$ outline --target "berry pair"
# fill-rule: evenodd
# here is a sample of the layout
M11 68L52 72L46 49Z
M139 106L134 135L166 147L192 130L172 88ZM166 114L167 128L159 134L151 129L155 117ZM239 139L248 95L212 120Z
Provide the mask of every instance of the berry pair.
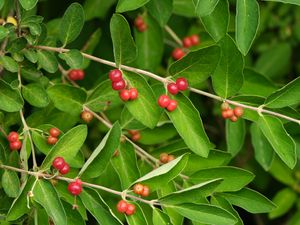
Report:
M142 17L143 16L140 16L136 17L136 18L134 22L135 27L136 27L139 32L143 32L147 30L148 26L147 25L144 21Z
M85 74L83 70L81 69L73 69L69 71L68 76L70 80L74 81L79 80L83 80L85 76Z
M186 48L190 48L190 47L198 45L200 43L200 39L198 35L196 34L193 35L185 37L182 41L184 47Z
M160 162L165 164L166 163L167 163L175 159L175 156L174 155L170 155L166 153L161 153L160 156Z
M222 113L222 117L225 119L229 119L233 122L235 122L239 119L238 118L242 116L244 111L243 108L238 106L233 109L232 110L227 102L223 102L225 103L222 103L221 107Z
M176 95L179 91L184 91L188 89L188 84L187 80L183 77L176 79L176 83L172 83L174 82L168 84L167 86L168 92L172 94L172 95Z
M133 188L133 192L136 194L141 195L139 196L145 197L149 196L150 192L150 190L148 186L140 184L140 183L136 184L135 184Z
M124 213L129 216L129 215L133 215L134 214L136 210L135 205L132 204L127 202L124 200L120 200L117 205L117 211L121 213Z
M81 116L81 118L84 122L88 123L92 121L94 117L92 113L88 111L83 111L80 116Z
M125 101L133 100L137 99L138 96L138 92L136 88L130 88L129 90L125 89L120 91L119 93L119 97L124 101L127 102Z
M52 165L53 167L58 170L60 174L64 175L68 173L70 169L70 167L68 163L66 162L65 161L63 157L57 157L53 160Z
M60 135L60 130L57 128L51 128L49 131L50 136L48 137L47 142L49 145L52 145L56 144L58 140L58 136Z
M71 194L75 196L79 195L82 191L82 182L81 180L77 178L74 182L70 182L68 186L68 190Z
M171 98L167 95L161 95L158 100L158 105L163 108L165 108L170 112L174 111L177 107L178 104L176 100L170 99Z
M141 138L141 135L139 131L137 130L128 130L128 132L131 136L131 140L136 142L137 141Z
M17 132L13 131L12 132L11 131L7 137L8 142L9 140L9 146L11 150L20 150L22 146L22 142L19 139L19 134Z

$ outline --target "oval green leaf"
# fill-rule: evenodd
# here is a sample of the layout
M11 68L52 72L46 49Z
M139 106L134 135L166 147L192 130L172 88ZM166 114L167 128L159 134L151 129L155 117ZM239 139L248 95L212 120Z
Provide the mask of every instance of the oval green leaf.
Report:
M37 50L38 61L38 65L45 70L50 73L55 73L57 71L58 67L58 62L56 57L52 52L40 50L38 52Z
M16 173L16 172L5 170L2 176L2 180L1 183L3 189L7 195L8 196L12 198L16 198L19 194L20 188L20 182L18 177Z
M60 53L59 56L61 59L65 60L65 61L71 69L78 69L82 67L83 61L83 56L79 50L73 49L65 53Z
M49 104L50 100L49 101L48 95L46 91L42 86L42 85L36 83L32 83L27 85L22 86L22 94L25 100L31 105L37 107L45 107Z
M141 7L142 6L146 4L149 0L119 0L116 8L116 11L121 13L124 12L134 10Z
M23 108L23 106L24 102L18 89L16 89L12 88L9 84L2 80L0 80L0 109L7 112L16 112Z
M200 17L206 16L212 13L215 8L217 5L219 1L220 0L208 0L210 1L204 0L194 0L195 4L195 8L196 14Z
M246 133L246 127L245 120L243 119L239 119L238 121L234 122L232 122L228 120L226 122L226 136L227 150L233 157L237 155L240 151L242 148L244 144Z
M39 0L19 0L20 3L22 7L26 10L30 10L34 8L38 1Z
M158 22L162 27L167 24L167 23L171 16L173 7L173 1L171 0L163 0L165 1L157 0L151 0L146 6L149 12Z

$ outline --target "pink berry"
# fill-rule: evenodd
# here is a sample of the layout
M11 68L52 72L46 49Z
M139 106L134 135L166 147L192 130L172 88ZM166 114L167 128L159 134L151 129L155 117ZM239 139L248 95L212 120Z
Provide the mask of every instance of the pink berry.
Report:
M17 132L13 131L12 132L11 131L7 137L7 140L10 142L14 142L19 140L19 136Z
M125 80L121 79L123 80L115 81L117 82L112 82L112 88L115 90L121 90L125 88L126 87L126 83Z
M70 182L68 186L68 190L71 194L76 196L80 194L82 192L82 188L81 184L80 184L75 181L76 182Z
M172 56L174 60L178 60L182 58L182 56L183 58L185 54L183 50L179 48L175 48L172 53Z
M169 83L167 86L168 92L172 94L172 95L176 95L179 91L178 87L177 87L176 83Z
M122 76L122 72L118 69L113 69L115 70L111 70L109 73L109 79L113 82L117 82L123 80Z
M64 167L66 163L64 159L65 158L59 157L57 157L53 160L52 165L55 169L60 170Z
M62 169L59 170L60 174L64 175L68 173L70 169L69 163L68 165L66 162Z
M130 99L130 92L128 90L124 89L125 90L122 90L119 92L119 96L122 100L126 102L127 101Z
M180 78L179 78L176 80L176 84L178 88L180 91L184 91L187 90L188 86L188 84L187 80L183 77Z
M11 150L20 150L22 146L22 142L19 140L13 142L12 143L11 141L9 145Z
M163 108L165 108L169 105L171 100L170 100L169 96L165 95L161 95L158 100L158 105Z
M168 106L167 105L167 110L170 112L174 111L177 107L177 105L178 105L176 100L170 100L170 102Z

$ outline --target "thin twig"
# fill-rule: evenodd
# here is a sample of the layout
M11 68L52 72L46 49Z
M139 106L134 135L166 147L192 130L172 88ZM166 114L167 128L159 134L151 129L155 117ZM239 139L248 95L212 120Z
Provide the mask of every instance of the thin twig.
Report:
M1 125L0 127L0 131L6 138L7 136L7 134Z
M174 39L174 42L175 40L177 44L178 42L178 45L182 46L183 45L181 40L177 35L170 27L166 25L165 28L166 32Z

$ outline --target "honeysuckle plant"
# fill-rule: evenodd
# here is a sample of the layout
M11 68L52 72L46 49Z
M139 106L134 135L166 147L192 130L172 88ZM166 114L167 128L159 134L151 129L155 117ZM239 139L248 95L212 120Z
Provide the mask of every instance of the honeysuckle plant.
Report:
M296 0L273 0L269 2L253 0L95 0L68 1L53 0L0 0L0 224L68 225L95 224L181 225L185 224L202 225L281 224L298 225L300 220L299 200L300 178L298 166L300 135L300 79L296 76L300 71L298 50L300 46L300 2Z

